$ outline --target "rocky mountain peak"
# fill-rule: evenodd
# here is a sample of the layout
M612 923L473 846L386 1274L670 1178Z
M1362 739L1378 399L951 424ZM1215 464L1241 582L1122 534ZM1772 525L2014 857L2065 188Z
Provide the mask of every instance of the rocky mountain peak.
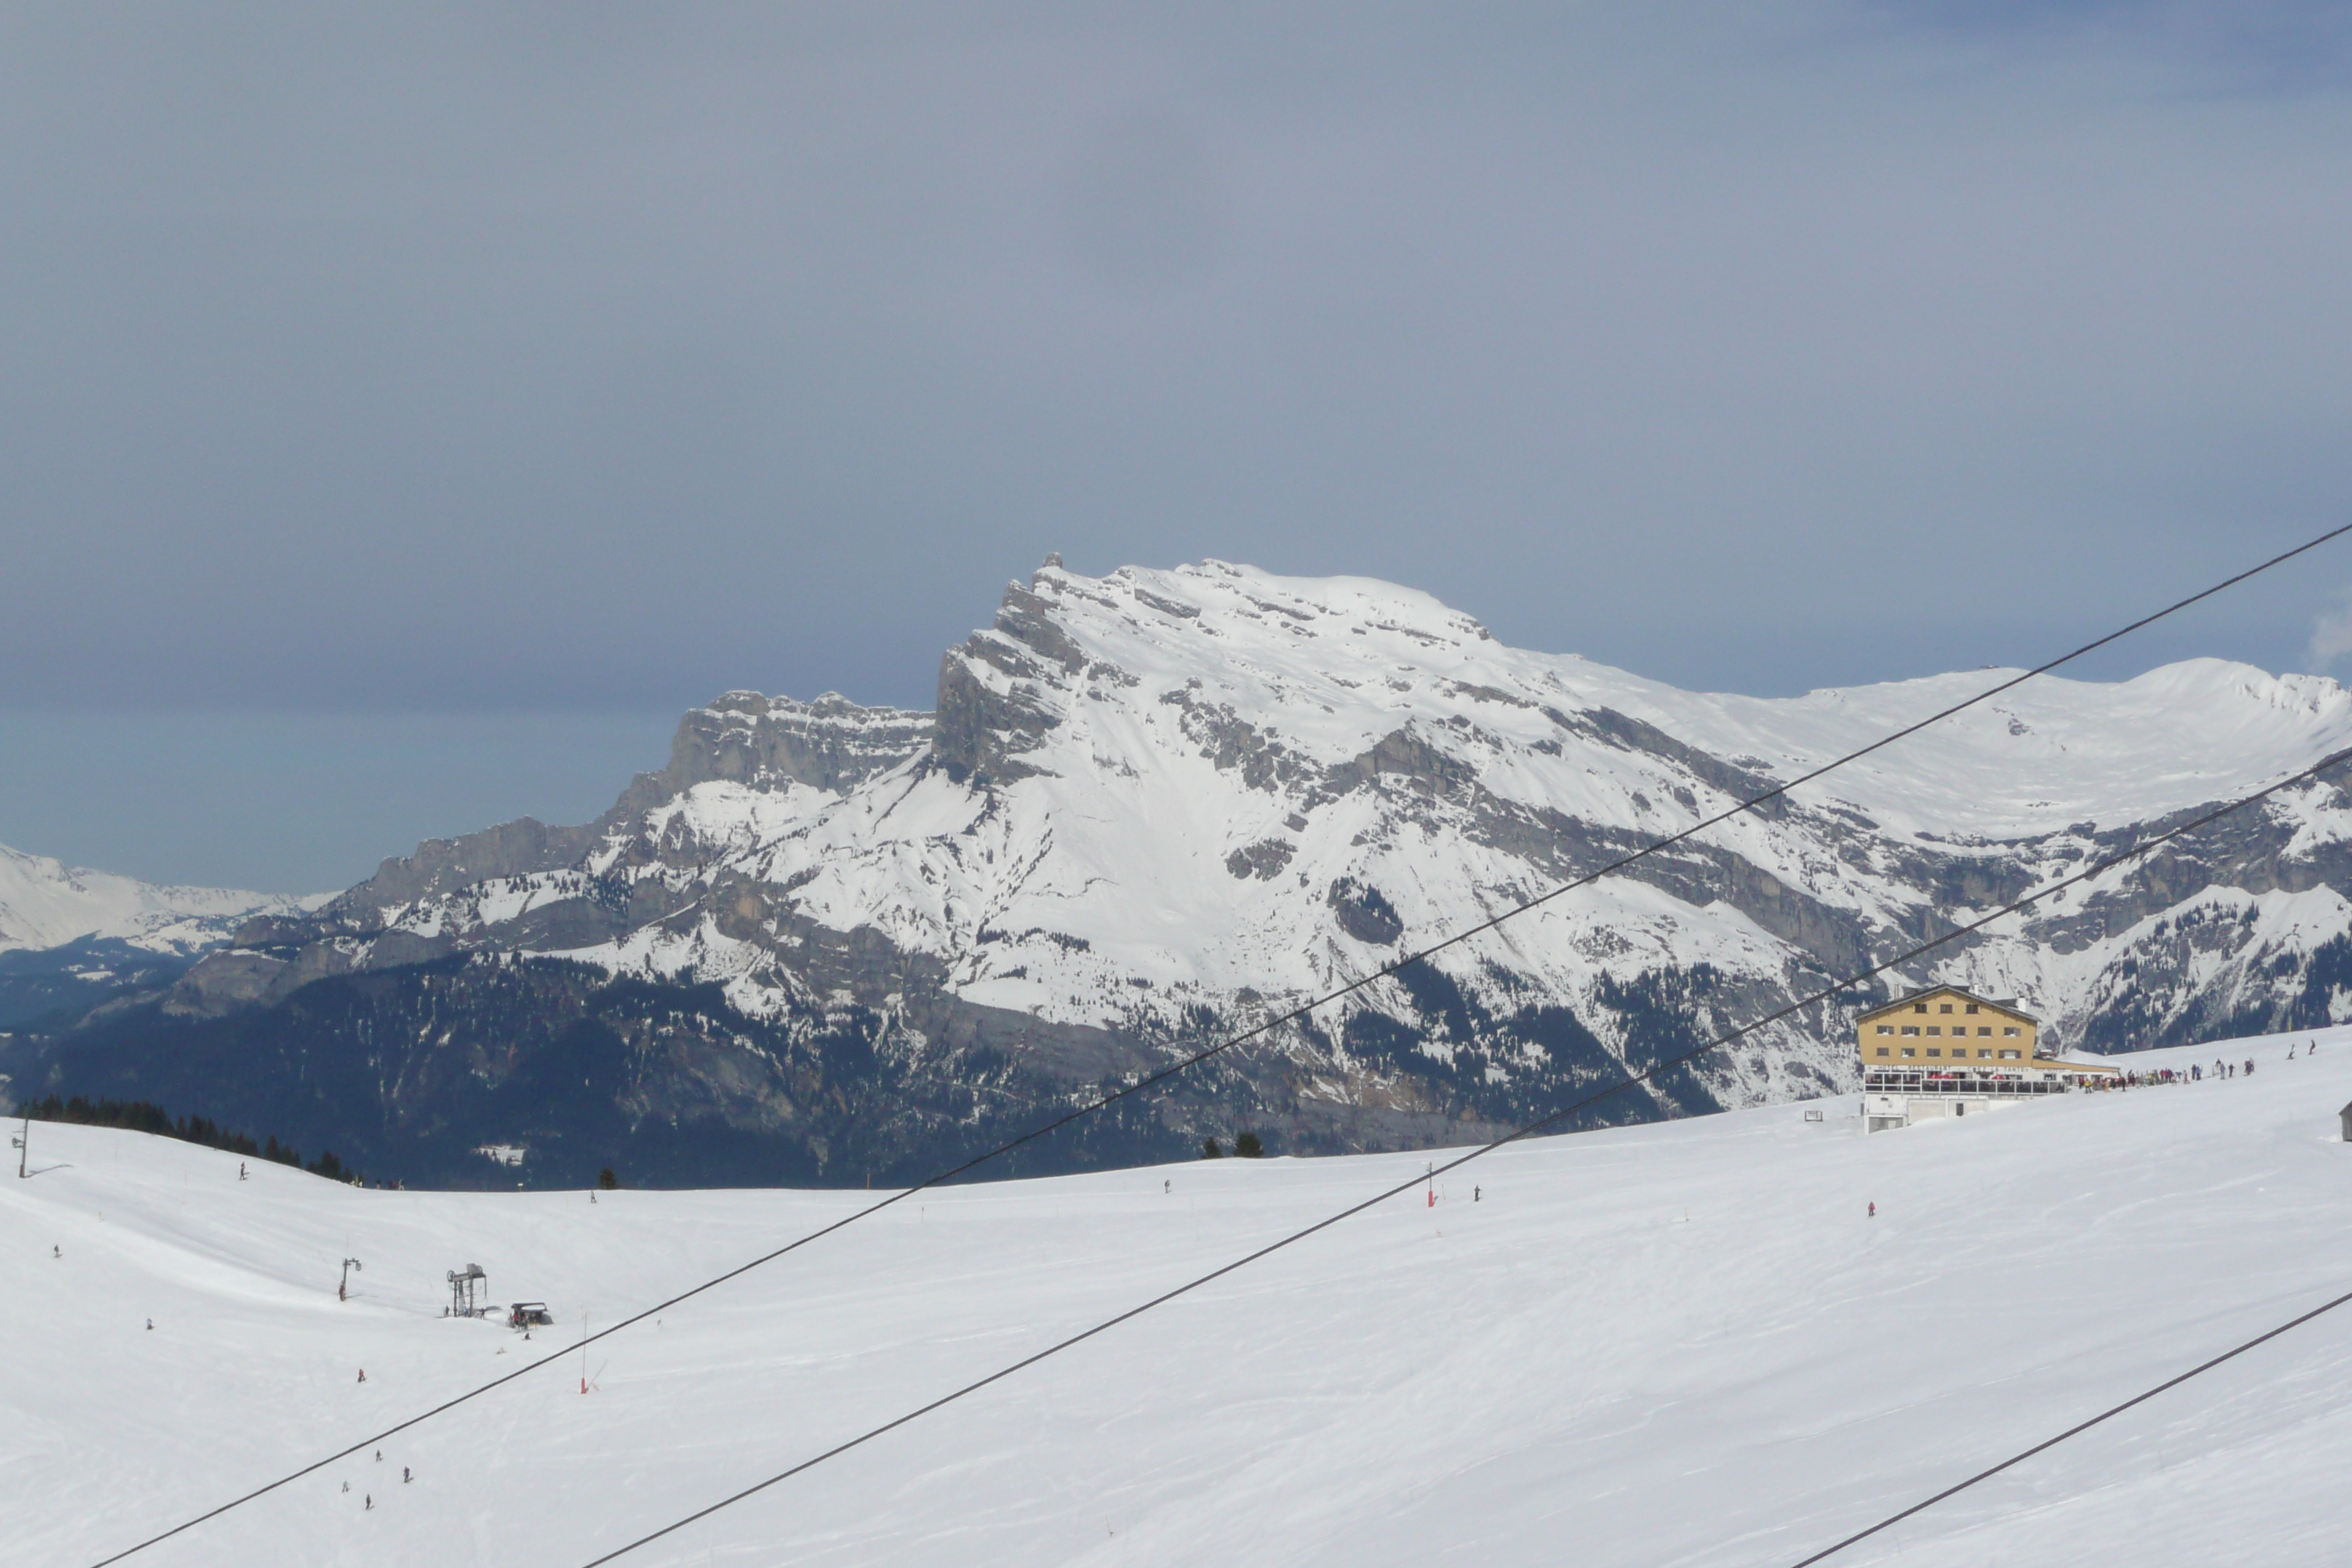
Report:
M864 707L831 691L805 702L749 691L732 691L683 717L674 740L669 767L652 777L651 788L665 799L708 781L725 780L757 789L776 789L793 782L831 793L845 791L929 749L934 716L908 710Z
M733 691L684 716L666 769L640 776L603 819L575 829L523 822L417 850L309 923L277 921L253 951L205 960L173 995L197 1013L269 1005L318 978L480 955L549 955L649 984L714 986L739 1016L814 1038L853 1019L874 1058L935 1087L961 1072L1030 1074L1040 1096L1160 1060L1180 1041L1332 988L1714 815L2000 679L1984 671L1774 700L1684 691L1580 658L1507 647L1473 618L1415 591L1360 578L1290 579L1225 562L1084 575L1049 559L941 661L936 714ZM1505 1122L1560 1088L1654 1059L2063 874L2179 814L2286 774L2352 741L2352 699L2332 682L2196 660L2114 685L2042 679L1394 975L1272 1040L1214 1089L1299 1146L1386 1146ZM2352 798L2330 785L2298 789L1900 975L2022 998L2059 1042L2116 1047L2352 1013ZM1855 1076L1841 1010L1816 1006L1656 1089L1652 1113L1824 1090ZM694 1080L716 1105L769 1070L743 1061Z

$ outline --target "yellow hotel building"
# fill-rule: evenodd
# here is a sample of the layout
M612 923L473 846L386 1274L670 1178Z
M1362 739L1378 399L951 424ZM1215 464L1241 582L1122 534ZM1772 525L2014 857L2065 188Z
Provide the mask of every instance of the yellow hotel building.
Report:
M2102 1064L2063 1061L2039 1056L2039 1021L2009 1000L1997 1001L1947 984L1916 991L1858 1016L1856 1044L1863 1071L1866 1131L1874 1131L1907 1125L1921 1119L1967 1115L2118 1075L2120 1069Z
M1931 1060L1946 1070L1958 1063L2013 1064L2008 1070L2021 1070L2037 1057L2038 1020L2007 1002L1995 1002L1949 985L1916 992L1859 1016L1857 1044L1864 1069L1898 1066L1924 1067Z

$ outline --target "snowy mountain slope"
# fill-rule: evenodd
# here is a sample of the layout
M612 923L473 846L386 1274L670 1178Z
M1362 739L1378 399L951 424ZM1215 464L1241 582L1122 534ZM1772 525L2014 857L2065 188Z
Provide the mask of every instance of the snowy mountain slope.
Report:
M241 1062L292 996L339 976L376 975L366 1008L328 991L294 1071L331 1056L364 1100L340 1121L289 1126L276 1107L203 1106L415 1175L415 1140L464 1121L488 1141L551 1143L562 1128L493 1124L496 1088L524 1069L514 958L573 960L616 987L562 1005L608 1015L602 1060L598 1104L633 1131L706 1125L782 1141L807 1175L910 1170L990 1118L1008 1130L1200 1039L1336 987L1960 700L2000 679L1991 670L1775 700L1685 692L1577 658L1513 649L1427 595L1360 578L1288 579L1223 563L1087 578L1049 562L942 664L935 714L733 693L683 721L667 770L640 777L598 823L562 829L527 821L423 848L307 918L257 920L173 989L169 1016L215 1025L208 1058L138 1023L150 1067L113 1053L115 1081L137 1080L200 1059ZM2332 681L2199 659L2111 686L2044 678L1391 978L1179 1086L1115 1158L1150 1158L1252 1125L1289 1152L1413 1147L1507 1127L1915 944L2210 804L2273 781L2352 742L2352 697ZM2334 783L2297 789L1903 973L2020 997L2062 1043L2113 1050L2352 1017L2352 800ZM1611 1118L1680 1113L1847 1089L1855 1069L1842 1007L1815 1007L1607 1108ZM79 1082L71 1042L10 1072L52 1088Z
M158 885L108 872L66 866L54 858L29 855L0 845L0 952L58 947L87 937L118 941L154 952L187 954L224 942L239 925L259 915L294 915L324 904L328 895L297 898L241 890Z
M2150 1055L2137 1068L2257 1058L2254 1077L2067 1099L1864 1138L1848 1098L1811 1125L1795 1105L1528 1143L1446 1177L1434 1207L1396 1200L646 1549L631 1563L995 1564L1586 1563L1778 1568L2351 1287L2326 1237L2352 1219L2335 1109L2352 1097L2352 1029L2329 1030L2315 1058L2274 1038ZM516 1364L514 1359L745 1259L863 1200L822 1191L434 1194L353 1190L176 1142L36 1123L33 1179L0 1187L0 1472L10 1562L81 1564ZM1419 1154L1191 1164L952 1189L859 1225L628 1331L566 1361L134 1559L166 1568L258 1563L576 1564L1421 1169ZM2352 1457L2352 1308L2305 1326L1847 1552L1853 1565L2313 1564L2338 1563L2352 1511L2337 1481ZM494 1300L545 1299L562 1326L528 1345L489 1324L439 1319L446 1269L482 1262ZM339 1259L357 1256L354 1300L333 1300Z

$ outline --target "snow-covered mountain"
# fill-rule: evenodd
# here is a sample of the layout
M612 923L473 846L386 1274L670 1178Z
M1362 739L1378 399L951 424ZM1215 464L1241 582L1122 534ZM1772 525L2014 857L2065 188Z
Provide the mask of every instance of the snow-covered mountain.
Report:
M175 1016L230 1021L338 976L385 975L331 1026L376 1097L384 1147L523 1069L518 1019L603 1017L593 1098L631 1129L708 1124L799 1143L823 1172L910 1104L929 1120L863 1160L879 1162L1154 1065L1175 1048L1328 989L1983 689L1998 670L1772 700L1685 692L1577 658L1514 649L1427 595L1363 579L1287 579L1223 563L1087 578L1050 561L942 664L935 714L732 693L684 720L667 771L640 777L599 822L567 829L526 821L420 849L309 917L258 919L177 986ZM2112 686L2045 678L1385 981L1189 1083L1122 1137L1181 1139L1255 1124L1281 1149L1397 1147L1497 1128L1914 943L2153 829L2352 744L2352 697L2332 681L2198 659ZM2352 799L2331 783L2287 793L1906 973L2023 1000L2062 1045L2117 1050L2352 1016ZM1845 1089L1854 1068L1840 1007L1778 1024L1607 1114L1667 1114ZM577 974L674 988L608 1017ZM572 960L559 981L518 955ZM845 1081L876 1097L851 1118Z
M1782 1568L2342 1293L2347 1162L2335 1111L2352 1093L2352 1030L2174 1052L2135 1066L2259 1059L2257 1075L2051 1100L1866 1137L1853 1099L1745 1112L1517 1144L1369 1211L623 1558L629 1568L768 1563L911 1568L1169 1568L1213 1561L1367 1568L1447 1562ZM853 1212L864 1192L367 1192L160 1137L34 1121L31 1181L0 1180L0 1473L7 1476L9 1563L87 1565L558 1348ZM786 1256L176 1537L132 1563L580 1564L1420 1173L1419 1153L1325 1160L1226 1160L934 1191ZM2194 1568L2340 1564L2351 1516L2350 1307L2308 1323L1840 1554L1839 1568ZM562 1328L531 1342L489 1321L442 1317L447 1271L479 1262L491 1301L545 1300ZM337 1301L341 1259L364 1261Z
M294 915L325 903L327 897L294 898L250 891L152 884L121 875L67 866L57 859L26 854L0 845L0 952L59 947L85 938L116 941L155 953L186 955L226 942L236 929L257 915Z

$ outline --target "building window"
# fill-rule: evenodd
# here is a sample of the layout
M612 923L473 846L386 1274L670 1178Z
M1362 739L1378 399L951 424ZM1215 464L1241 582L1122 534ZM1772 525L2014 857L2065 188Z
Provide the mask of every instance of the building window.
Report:
M1940 1047L1928 1047L1926 1054L1930 1058L1940 1058L1942 1054Z
M1927 1033L1930 1036L1940 1036L1941 1032L1940 1026L1927 1026Z
M2020 1029L2015 1026L2005 1026L2002 1032L2004 1037L2017 1037L2020 1034Z
M1980 1037L1990 1037L1992 1033L1991 1027L1988 1026L1979 1026L1978 1034Z
M1954 1005L1948 1003L1940 1005L1938 1011L1942 1014L1951 1014L1954 1010Z
M1905 1047L1901 1048L1901 1053L1904 1058L1915 1058L1916 1053L1915 1048L1910 1047Z
M1993 1056L1993 1051L1988 1047L1980 1047L1978 1051L1979 1059L1990 1059Z
M1965 1005L1965 1012L1969 1015L1974 1015L1979 1012L1979 1005L1972 1003Z
M1906 1036L1916 1036L1918 1032L1918 1026L1904 1026L1901 1032Z
M1875 1048L1875 1056L1883 1058L1890 1056L1890 1047L1882 1046Z
M1926 1003L1922 1002L1915 1005L1915 1013L1924 1014L1927 1012L1928 1008Z
M1882 1024L1876 1026L1876 1033L1880 1035L1893 1035L1895 1031L1895 1026Z
M2004 1048L2000 1053L2000 1059L2019 1059L2021 1055L2020 1050L2010 1048Z

